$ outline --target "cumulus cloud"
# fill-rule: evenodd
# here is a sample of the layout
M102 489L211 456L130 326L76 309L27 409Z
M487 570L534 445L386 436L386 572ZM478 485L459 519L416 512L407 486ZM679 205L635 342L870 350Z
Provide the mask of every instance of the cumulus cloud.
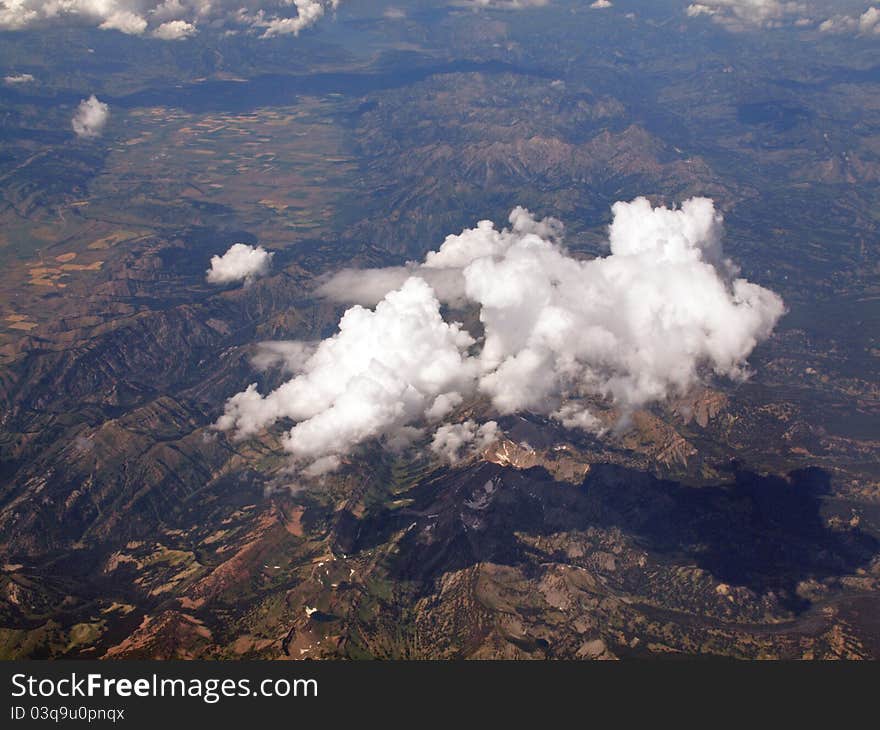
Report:
M794 19L807 11L806 3L789 0L702 0L701 2L689 4L685 11L688 17L708 16L718 23L733 29L748 27L770 27L777 26L788 20Z
M499 230L489 220L448 238L420 264L360 272L345 271L322 285L321 294L343 302L361 301L346 311L334 336L315 345L294 348L290 342L262 357L262 363L284 364L296 376L264 397L254 384L229 400L217 425L242 437L252 436L284 417L295 421L284 445L300 461L330 468L359 443L375 437L394 443L405 429L437 428L430 446L435 453L458 458L469 443L480 449L485 431L472 422L444 424L468 396L483 396L497 415L528 411L550 416L566 426L599 433L603 427L586 404L597 399L614 404L623 412L688 391L710 373L737 379L747 377L746 359L759 341L768 337L785 308L775 293L743 279L721 249L722 219L710 199L693 198L679 208L653 207L647 199L615 203L607 256L585 261L571 256L563 245L563 225L553 218L537 219L522 207L510 214L509 227ZM453 318L443 319L441 304L478 311L481 331L470 334Z
M71 120L71 126L76 135L81 138L95 138L101 135L109 117L109 107L106 103L100 102L94 94L87 99L82 101L77 108Z
M268 273L271 265L271 261L274 254L267 251L261 246L256 247L242 243L235 243L222 256L216 255L211 258L211 266L207 271L206 281L213 284L226 284L239 281L244 281L246 285L252 283L255 279Z
M875 36L880 35L880 8L872 6L859 16L835 15L822 22L819 26L820 32L838 34L854 34L864 36Z
M239 437L252 436L283 417L297 421L285 438L285 448L299 460L313 463L322 459L322 467L333 464L357 444L369 438L397 438L405 428L425 418L438 398L470 387L476 375L477 362L466 353L475 340L457 323L443 321L439 302L430 286L421 278L411 277L399 288L388 293L372 311L357 305L349 309L340 320L338 333L320 343L293 378L268 395L260 396L255 384L230 399L217 425L222 429L234 429Z
M161 40L179 40L195 35L199 24L236 29L243 29L267 37L289 34L295 35L319 20L327 10L336 8L338 0L166 0L159 2L152 0L55 0L48 2L41 0L0 0L0 30L16 30L51 23L71 22L94 25L103 30L114 30L133 35L149 34Z
M182 40L195 34L197 30L195 25L183 20L173 20L161 24L153 31L152 35L157 38L164 40Z
M281 16L270 16L266 17L262 10L257 17L252 23L255 27L260 27L264 29L261 37L268 38L286 35L298 35L300 31L316 23L325 14L325 6L317 0L291 0L297 11L297 15L293 17ZM331 7L335 8L337 4L334 0Z
M614 4L609 0L595 0L595 2L591 3L589 7L592 9L602 9L611 8Z

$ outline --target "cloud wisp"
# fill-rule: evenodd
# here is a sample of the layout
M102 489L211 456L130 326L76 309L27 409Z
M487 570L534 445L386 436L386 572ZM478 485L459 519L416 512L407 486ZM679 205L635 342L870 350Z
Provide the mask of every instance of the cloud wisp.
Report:
M93 139L100 136L109 118L109 107L106 103L99 101L95 95L91 95L88 99L83 100L77 108L71 120L71 127L78 138Z
M247 31L266 38L284 35L298 35L300 31L313 25L338 4L338 0L228 0L121 0L58 0L54 2L39 0L0 0L0 30L18 30L53 23L77 23L95 26L103 30L114 30L131 35L148 35L163 40L181 40L195 35L200 27L214 27L230 31Z
M458 463L467 454L478 454L492 444L499 437L498 426L495 421L489 421L479 426L472 418L459 423L444 424L437 428L430 445L430 450L452 464Z
M550 0L453 0L452 4L475 9L511 11L532 9L545 7L549 4Z
M216 255L211 258L211 265L206 274L207 283L222 285L242 281L247 285L251 284L256 278L268 274L274 253L269 252L260 246L255 247L244 243L234 243L222 256Z
M335 468L359 443L376 437L395 449L433 430L432 451L452 461L496 436L496 426L452 417L465 398L478 395L488 399L493 415L528 411L550 416L569 428L600 430L588 403L600 399L625 412L690 390L709 373L741 380L749 374L746 360L758 342L768 337L785 308L778 295L741 277L721 248L722 219L710 199L693 198L676 209L653 207L646 198L614 204L608 255L590 260L577 259L564 248L562 223L552 218L538 220L522 207L510 213L509 227L499 230L489 220L448 238L421 263L387 269L341 272L321 285L320 294L344 303L359 302L346 311L334 336L313 345L289 343L264 351L263 365L282 364L294 377L264 397L254 384L230 399L217 426L242 438L254 435L284 417L296 423L285 438L285 448L313 474ZM481 331L470 333L445 310L478 312Z
M32 74L26 73L14 74L5 76L3 80L6 85L17 85L31 83L35 81L35 78Z

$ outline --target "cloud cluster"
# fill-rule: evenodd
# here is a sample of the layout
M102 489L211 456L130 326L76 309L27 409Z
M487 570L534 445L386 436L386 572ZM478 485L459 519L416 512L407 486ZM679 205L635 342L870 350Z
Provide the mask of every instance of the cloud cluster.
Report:
M802 17L807 10L805 3L791 0L703 0L690 4L685 10L687 17L709 16L716 22L732 29L738 29L746 27L774 27L787 20Z
M87 99L80 102L71 120L72 129L78 137L88 139L95 138L101 135L109 117L109 107L106 103L100 102L94 94Z
M875 36L880 35L880 8L872 6L859 16L839 15L832 16L819 25L819 30L826 33L841 34L855 34L863 36Z
M211 265L207 272L206 280L209 283L222 285L243 280L247 286L260 276L266 275L269 271L273 254L260 246L256 247L242 243L235 243L222 256L216 255L211 258Z
M94 25L103 30L115 30L132 35L148 34L161 40L180 40L196 34L199 27L210 26L236 31L243 30L256 33L265 38L283 35L296 34L317 22L327 10L336 8L339 0L197 0L62 0L0 0L0 30L16 30L53 22L75 22Z
M590 260L576 259L562 246L563 224L552 218L538 220L522 207L510 213L510 226L499 231L489 220L448 238L420 264L377 270L341 272L321 286L321 294L343 302L360 301L344 313L336 335L315 345L287 343L259 354L262 366L283 364L295 377L264 397L254 384L228 401L217 427L247 438L285 417L295 422L285 441L286 449L317 472L331 469L360 442L376 437L398 447L440 421L430 448L448 459L457 459L468 446L481 449L496 430L488 424L448 423L465 397L478 394L488 398L496 414L530 411L551 416L567 427L600 432L599 422L586 405L589 400L605 399L625 411L692 389L707 372L738 379L747 376L746 359L758 342L768 336L785 309L780 297L740 276L721 248L722 219L710 199L693 198L677 209L653 207L647 199L615 203L609 234L609 255ZM482 332L469 333L457 322L443 319L441 304L478 311Z

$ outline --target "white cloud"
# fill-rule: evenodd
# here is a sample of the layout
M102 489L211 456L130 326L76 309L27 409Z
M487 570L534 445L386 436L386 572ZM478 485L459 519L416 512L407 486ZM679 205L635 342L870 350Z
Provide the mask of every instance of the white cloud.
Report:
M442 301L459 304L465 301L464 283L458 270L447 268L429 268L428 266L411 262L405 266L369 270L343 269L327 280L319 288L319 294L339 302L372 306L382 299L387 292L400 286L411 276L416 275L423 279L431 286Z
M167 0L160 2L152 0L39 0L0 0L0 30L16 30L45 24L66 22L92 24L104 30L114 30L133 35L139 35L149 32L153 37L164 40L178 40L195 35L199 22L229 29L246 30L257 33L264 37L297 33L318 21L328 9L336 9L339 0Z
M589 7L592 9L602 9L611 8L614 4L609 0L595 0Z
M268 38L286 35L298 35L300 31L316 23L325 14L325 6L317 0L292 0L298 11L296 17L270 17L265 20L261 19L253 25L265 28L261 37Z
M872 6L865 11L859 18L859 31L866 34L871 33L875 34L880 33L880 8Z
M703 365L722 375L741 377L744 361L759 339L767 336L783 310L782 301L771 292L734 276L733 266L721 258L721 220L710 200L697 198L685 202L681 209L654 208L644 199L613 205L614 220L610 229L611 255L585 262L572 259L561 247L533 234L514 236L503 257L478 258L464 269L467 296L481 305L481 316L486 332L481 358L480 389L491 396L495 406L502 414L524 409L546 411L565 396L600 394L629 409L690 389L699 379L698 370Z
M444 419L457 407L462 403L463 399L462 395L457 392L453 391L448 393L442 393L438 395L431 406L425 412L426 418L431 421L435 421Z
M111 12L98 27L103 30L117 30L126 34L136 35L142 34L146 29L148 24L146 19L135 13L124 10Z
M274 254L267 251L261 246L256 247L241 243L234 243L222 256L216 255L211 258L211 266L207 273L206 280L213 284L225 284L240 281L244 281L246 285L252 283L257 277L265 275L269 272L272 258Z
M286 446L301 462L343 456L363 440L379 437L394 441L402 430L448 418L467 396L486 395L497 414L530 411L551 416L566 426L601 433L601 425L585 403L591 399L606 399L624 412L692 389L709 372L738 379L747 376L746 359L757 343L768 336L785 309L779 296L738 276L738 269L722 255L722 221L711 200L694 197L677 209L653 208L645 198L614 204L608 255L591 260L574 259L562 246L563 224L552 218L539 220L520 207L510 213L510 227L499 230L488 220L447 240L421 264L359 273L365 283L357 292L348 291L357 274L349 270L322 285L322 294L344 301L378 299L374 312L357 304L344 314L338 333L311 351L289 350L290 343L272 356L278 365L295 359L296 376L270 394L261 397L254 385L230 399L217 427L235 430L239 437L251 436L283 417L295 421ZM477 308L483 331L479 341L441 316L441 301ZM457 428L438 427L434 450L449 454L470 431L459 423Z
M456 464L468 456L480 453L490 446L499 437L498 426L495 421L489 421L478 426L473 420L469 419L460 423L441 425L435 433L430 448L433 452L452 464Z
M4 77L4 83L10 85L15 85L29 83L33 82L35 79L33 75L25 73L21 74L8 75Z
M775 27L808 11L805 3L788 0L702 0L688 5L685 12L688 17L708 16L718 23L735 30L747 27Z
M285 446L298 460L308 462L345 455L357 444L369 438L392 438L412 424L425 418L425 413L435 405L438 395L458 393L475 381L476 363L465 351L475 342L457 323L444 321L440 314L440 305L429 285L415 276L387 295L372 311L355 305L345 313L334 336L321 342L296 376L264 398L253 385L229 400L217 426L222 429L234 429L239 437L251 436L283 417L297 422L286 437Z
M183 40L197 33L196 25L183 20L173 20L161 24L153 31L152 35L157 38L164 40Z
M603 423L582 404L575 402L569 402L562 405L558 410L551 414L553 418L567 428L581 430L599 435L604 431Z
M859 16L837 15L830 17L819 25L819 30L826 33L843 34L855 34L865 36L880 35L880 8L872 5Z
M686 15L690 17L697 17L701 15L714 15L717 11L716 9L707 5L699 3L691 4L686 8Z
M77 108L71 120L71 125L76 135L81 138L95 138L101 135L109 117L109 106L105 103L99 101L95 95L91 95L88 99L82 101Z

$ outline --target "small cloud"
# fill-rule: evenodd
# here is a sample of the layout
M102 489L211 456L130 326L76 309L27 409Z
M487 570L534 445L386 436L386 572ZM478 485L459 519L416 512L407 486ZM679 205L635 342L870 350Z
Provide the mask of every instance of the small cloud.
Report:
M260 246L256 247L242 243L234 243L222 256L216 255L211 258L211 266L207 273L206 279L208 283L221 285L241 281L248 285L257 278L268 274L274 253L269 252Z
M469 419L461 423L451 424L446 424L438 428L430 445L431 450L453 465L470 456L478 454L487 448L499 438L498 424L494 421L490 421L478 426L473 420Z
M703 15L711 16L717 13L716 9L706 5L698 3L689 5L686 9L686 15L689 17L697 17Z
M574 401L565 404L552 414L553 418L567 428L572 429L579 429L590 433L601 434L604 430L603 423L585 407Z
M197 33L196 25L182 20L175 20L163 23L154 30L152 35L156 38L163 40L183 40Z
M96 138L101 135L109 117L109 107L106 103L100 102L94 94L87 99L82 101L79 105L71 121L72 129L78 137L87 139Z
M589 7L592 9L602 9L611 8L614 4L609 0L595 0Z
M23 74L19 74L9 75L4 77L4 83L10 85L14 85L30 83L35 81L35 76L25 73Z

